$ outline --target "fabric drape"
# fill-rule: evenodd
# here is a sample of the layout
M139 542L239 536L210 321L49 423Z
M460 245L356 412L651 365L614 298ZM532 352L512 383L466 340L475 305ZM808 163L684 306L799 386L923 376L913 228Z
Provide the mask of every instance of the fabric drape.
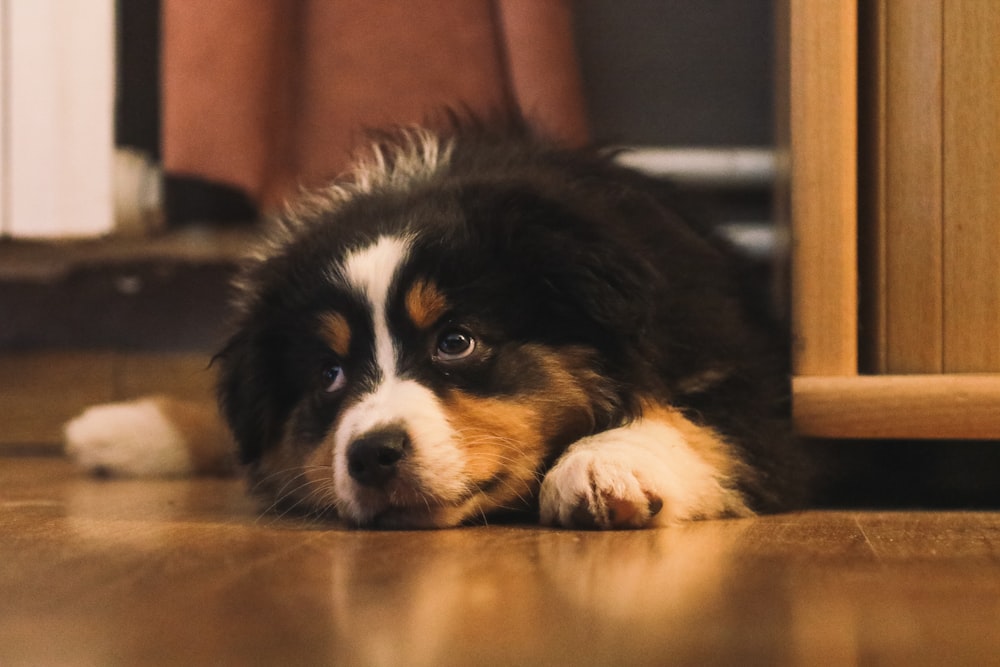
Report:
M314 185L340 173L365 128L419 122L446 105L483 112L519 108L555 137L577 144L586 140L587 130L581 84L572 35L570 0L182 0L163 0L163 101L162 144L164 168L170 174L196 177L241 188L265 210L278 205L302 186Z

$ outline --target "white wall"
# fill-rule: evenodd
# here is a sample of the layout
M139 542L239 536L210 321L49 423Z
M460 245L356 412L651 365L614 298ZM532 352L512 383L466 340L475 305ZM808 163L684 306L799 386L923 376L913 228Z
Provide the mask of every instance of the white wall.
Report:
M0 0L0 235L39 238L94 236L109 232L113 226L114 0Z

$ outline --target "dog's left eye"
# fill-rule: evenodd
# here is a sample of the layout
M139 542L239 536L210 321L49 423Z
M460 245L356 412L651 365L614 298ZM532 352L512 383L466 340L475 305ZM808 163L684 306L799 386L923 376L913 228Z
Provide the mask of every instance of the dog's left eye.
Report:
M325 392L330 393L336 392L343 388L346 383L346 375L342 366L335 363L330 363L323 368L321 377Z
M437 347L435 353L435 358L445 361L451 361L463 359L471 355L475 349L476 345L475 339L467 333L462 331L454 330L452 331L447 331L438 338Z

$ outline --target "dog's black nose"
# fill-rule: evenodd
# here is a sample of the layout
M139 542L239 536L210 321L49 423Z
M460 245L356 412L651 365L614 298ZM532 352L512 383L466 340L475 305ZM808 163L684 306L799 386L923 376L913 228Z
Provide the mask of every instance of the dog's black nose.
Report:
M347 452L348 471L351 477L361 484L367 486L381 486L395 476L399 462L405 455L410 443L407 433L400 428L388 428L367 433L353 441L349 446Z

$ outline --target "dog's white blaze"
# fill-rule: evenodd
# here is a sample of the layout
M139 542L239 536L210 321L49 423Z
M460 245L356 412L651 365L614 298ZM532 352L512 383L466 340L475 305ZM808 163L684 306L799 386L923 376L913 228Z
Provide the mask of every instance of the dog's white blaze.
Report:
M382 373L383 381L388 381L395 377L396 361L395 347L389 332L386 313L388 294L398 269L408 256L410 244L409 239L397 237L382 236L373 244L348 254L343 263L342 274L349 284L366 298L370 307L374 330L374 348L376 364Z
M374 332L374 357L382 376L376 387L358 403L345 411L334 435L334 482L342 511L356 520L367 520L382 509L351 478L347 468L346 451L352 441L367 432L388 425L401 425L411 437L411 450L407 458L408 473L415 478L415 486L435 500L445 502L459 498L465 490L462 473L465 465L464 457L455 444L455 435L440 401L431 390L416 382L398 378L396 346L388 327L388 297L396 275L408 256L411 242L410 238L382 236L375 243L348 254L340 268L339 275L369 302Z

